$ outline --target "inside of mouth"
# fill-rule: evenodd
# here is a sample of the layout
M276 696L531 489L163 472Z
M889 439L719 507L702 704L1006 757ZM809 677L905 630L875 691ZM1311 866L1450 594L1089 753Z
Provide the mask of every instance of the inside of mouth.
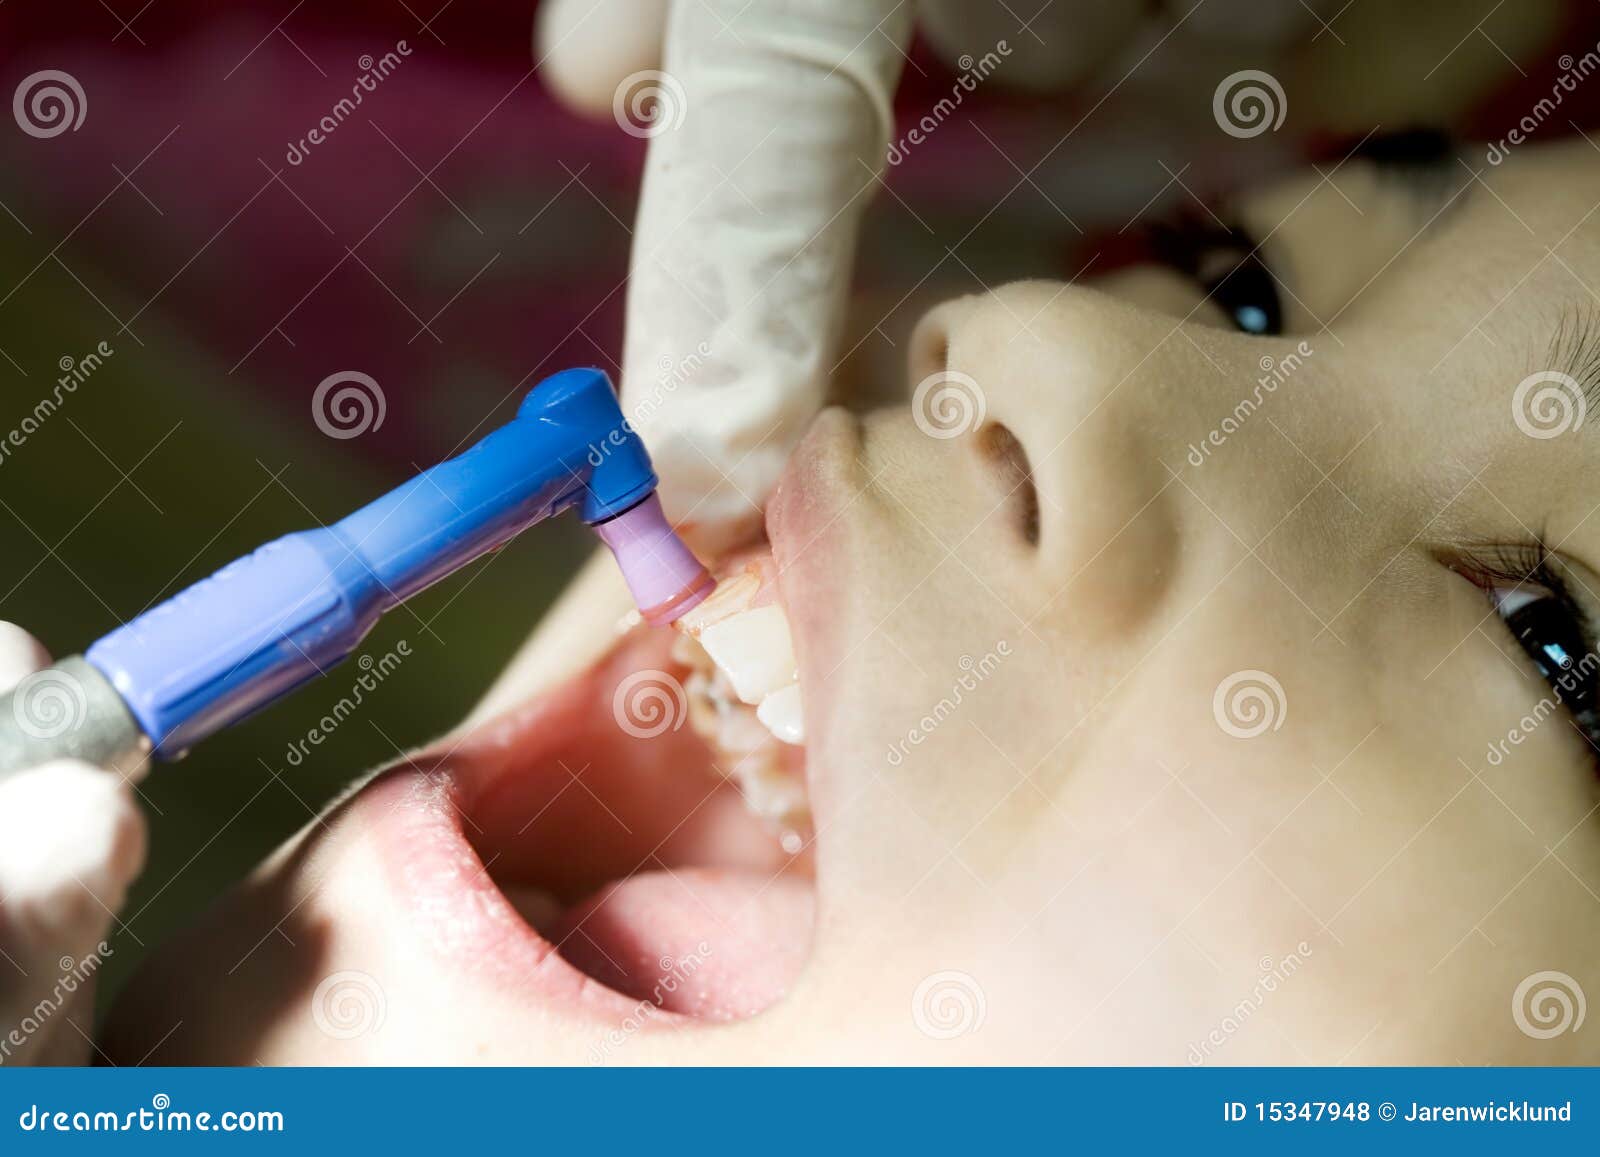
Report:
M748 753L726 750L717 731L704 727L704 702L691 707L697 675L672 632L638 626L622 635L608 654L587 671L498 722L473 758L486 764L461 777L463 830L501 891L562 958L599 984L668 1012L719 1020L749 1017L776 1002L792 987L809 954L814 899L808 834L796 827L792 809L783 821L748 805L736 772ZM798 765L804 753L792 746L781 756Z

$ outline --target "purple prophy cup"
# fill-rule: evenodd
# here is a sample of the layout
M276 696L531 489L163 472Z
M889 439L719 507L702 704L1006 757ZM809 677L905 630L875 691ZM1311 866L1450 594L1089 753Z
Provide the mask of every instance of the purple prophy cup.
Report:
M645 622L655 627L673 622L707 598L715 588L714 579L668 524L658 497L653 494L624 513L592 527L613 554Z

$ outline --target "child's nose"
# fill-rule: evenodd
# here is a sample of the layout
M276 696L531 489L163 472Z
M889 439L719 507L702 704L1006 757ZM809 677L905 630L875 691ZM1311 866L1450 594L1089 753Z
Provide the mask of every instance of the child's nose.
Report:
M1003 426L1021 448L1022 467L1037 494L1037 547L1041 575L1058 607L1095 635L1126 634L1157 613L1177 571L1181 542L1173 472L1165 462L1181 468L1182 446L1163 418L1159 394L1177 383L1164 380L1173 367L1160 356L1162 335L1174 329L1170 318L1160 333L1144 314L1094 292L1052 285L1025 284L945 304L924 317L911 342L913 389L931 375L965 375L982 415L966 439L973 453L985 454L997 443L991 427Z

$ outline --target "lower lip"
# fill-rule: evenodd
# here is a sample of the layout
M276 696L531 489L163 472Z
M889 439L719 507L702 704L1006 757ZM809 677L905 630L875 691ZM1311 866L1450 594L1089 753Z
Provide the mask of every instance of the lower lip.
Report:
M352 806L353 822L371 838L401 906L408 928L454 970L501 988L524 1002L530 998L597 1024L614 1023L634 1009L636 1002L590 979L567 961L521 917L494 881L464 833L457 776L442 762L431 767L419 757L380 776L357 796ZM678 1018L662 1013L662 1024Z

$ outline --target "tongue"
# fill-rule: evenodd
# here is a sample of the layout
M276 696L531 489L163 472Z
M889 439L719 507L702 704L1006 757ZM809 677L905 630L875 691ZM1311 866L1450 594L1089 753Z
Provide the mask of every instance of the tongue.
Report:
M753 1015L781 998L806 961L813 905L810 884L791 875L764 877L753 873L712 869L643 872L610 885L560 915L545 932L568 961L592 977L632 998L653 1003L664 1011L728 1021Z
M757 820L716 770L713 756L685 718L680 686L687 673L671 659L672 634L647 630L632 632L594 667L515 712L472 754L457 754L469 837L508 898L567 961L608 987L671 1012L724 1020L752 1015L785 994L809 952L813 902L805 862L784 854L769 826ZM628 694L663 687L662 717L632 712Z

